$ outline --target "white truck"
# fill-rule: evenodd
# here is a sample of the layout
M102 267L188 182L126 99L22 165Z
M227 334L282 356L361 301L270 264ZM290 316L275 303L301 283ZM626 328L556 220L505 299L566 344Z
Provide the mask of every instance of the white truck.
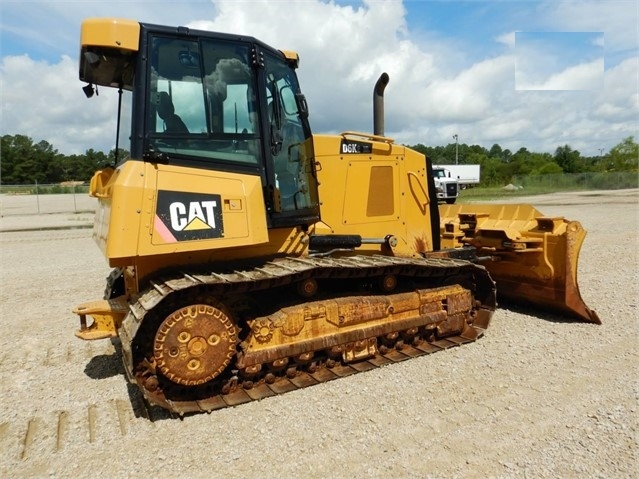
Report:
M440 166L433 166L432 170L438 201L444 201L449 204L454 204L459 194L459 184L457 180L451 176L451 172L445 168Z
M462 189L472 185L477 185L480 181L480 164L465 164L463 165L434 165L432 169L442 169L446 170L450 173L449 177L455 179Z

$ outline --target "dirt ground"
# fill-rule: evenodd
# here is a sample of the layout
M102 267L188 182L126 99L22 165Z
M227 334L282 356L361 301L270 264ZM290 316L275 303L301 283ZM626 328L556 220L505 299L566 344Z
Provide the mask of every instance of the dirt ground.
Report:
M109 341L82 342L73 335L80 323L70 310L81 302L101 298L109 268L91 238L91 202L79 212L35 214L22 213L7 197L0 198L3 215L0 219L0 478L46 477L207 477L350 478L354 477L513 478L565 477L635 478L639 469L638 427L639 397L639 190L548 195L517 200L534 204L545 214L579 220L588 232L580 257L579 280L582 297L601 316L602 326L571 322L554 315L522 309L498 309L485 336L477 342L241 406L177 419L149 420L141 416L134 389L127 384L119 359Z

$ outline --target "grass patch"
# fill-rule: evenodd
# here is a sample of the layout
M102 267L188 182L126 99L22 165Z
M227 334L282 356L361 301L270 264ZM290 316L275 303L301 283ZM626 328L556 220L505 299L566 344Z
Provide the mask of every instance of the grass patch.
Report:
M506 189L502 186L483 186L462 190L457 200L462 203L480 200L488 200L548 194L562 192L598 190L610 190L634 188L639 188L639 175L635 172L615 172L605 173L556 174L519 176L512 177L512 184L521 188L510 190Z
M458 198L458 201L464 203L479 200L488 200L508 198L549 194L561 191L573 191L578 190L561 189L542 187L523 188L515 190L506 190L501 187L477 187L479 188L474 188L462 190Z

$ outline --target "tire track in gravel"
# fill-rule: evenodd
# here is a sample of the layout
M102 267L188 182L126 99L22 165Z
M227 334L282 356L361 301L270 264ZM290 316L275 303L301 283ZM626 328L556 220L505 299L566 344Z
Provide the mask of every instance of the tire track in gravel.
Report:
M6 457L21 462L48 456L69 448L79 448L83 450L88 446L126 436L133 427L146 424L153 426L152 420L162 416L153 410L148 412L140 394L129 387L129 397L110 398L102 402L91 402L72 409L61 409L52 404L50 411L21 414L15 411L12 420L0 422L0 449ZM53 347L33 353L29 360L37 362L40 366L32 370L31 374L39 376L42 369L58 369L63 370L80 362L86 362L85 374L94 379L99 379L117 375L126 381L118 350L109 342L81 342L82 346L70 345L61 348ZM18 367L24 359L19 350L15 354L5 352L0 358L0 371L10 373Z
M91 403L73 410L64 410L52 411L46 414L31 415L27 420L18 420L0 423L0 446L5 456L15 461L22 462L49 456L65 449L78 449L89 452L87 446L99 447L102 442L112 442L114 438L127 436L129 432L138 422L130 401L123 399L113 399L100 403Z
M46 349L36 350L29 353L29 360L33 361L46 368L63 366L67 364L77 364L78 361L85 360L91 361L97 356L110 356L116 354L116 350L110 342L104 342L101 344L97 342L86 341L81 343L69 344L65 347L51 346ZM12 371L24 361L24 353L20 350L9 349L2 352L0 356L0 371Z
M66 447L84 447L117 437L126 436L129 430L142 422L137 418L146 413L141 397L111 399L103 403L90 403L76 410L56 410L44 415L35 415L0 424L0 446L12 456L23 461L42 454L55 453ZM462 397L446 404L439 404L435 398L433 414L428 420L426 428L439 440L442 436L455 435L459 429L481 429L486 427L486 418L509 422L516 422L516 416L522 412L511 405L521 405L523 388L499 388L497 384L495 389L485 389L471 388L472 396ZM110 342L97 349L92 342L87 342L82 349L68 346L63 352L51 347L39 358L43 367L63 367L81 360L90 360L97 355L116 355L116 350ZM526 384L527 400L536 403L536 407L526 412L532 416L527 418L538 428L542 426L550 431L557 426L551 422L545 425L545 417L553 417L549 410L563 405L544 404L543 399L547 391L548 385L542 376L535 376ZM588 409L592 402L585 399L595 393L587 390L580 376L565 377L561 385L564 395L581 398L579 409ZM613 350L628 350L630 338L619 338L617 342L607 345ZM616 377L604 377L597 385L605 389L615 387ZM451 348L450 353L464 355L464 349L474 347L466 344L461 348ZM608 351L598 351L591 358L604 361ZM423 356L412 361L438 361L437 357ZM586 371L589 365L577 365L576 369ZM401 368L400 363L383 367ZM148 424L155 424L145 419Z

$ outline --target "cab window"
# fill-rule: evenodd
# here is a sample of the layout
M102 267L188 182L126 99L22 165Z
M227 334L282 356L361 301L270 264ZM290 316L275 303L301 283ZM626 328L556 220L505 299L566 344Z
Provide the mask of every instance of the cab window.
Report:
M151 41L151 64L146 133L148 149L176 157L187 157L197 160L255 165L259 164L260 140L256 111L255 81L253 72L249 65L249 46L216 39L190 40L154 36Z

